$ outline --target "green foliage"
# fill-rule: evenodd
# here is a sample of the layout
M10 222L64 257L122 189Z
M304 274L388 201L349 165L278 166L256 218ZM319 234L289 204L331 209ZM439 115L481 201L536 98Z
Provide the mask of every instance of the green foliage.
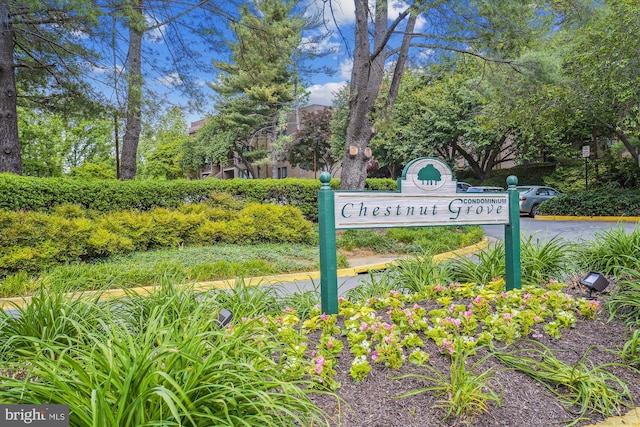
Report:
M588 363L587 357L594 347L590 348L573 366L558 359L550 349L537 341L528 341L533 347L505 352L495 352L495 357L507 366L523 373L544 385L549 391L555 395L568 410L578 408L577 415L582 416L590 412L595 412L604 416L620 415L622 407L629 407L632 400L630 392L626 384L619 378L605 369L617 365L612 362L594 366Z
M222 331L216 321L222 306L215 293L197 298L190 292L177 292L168 287L152 297L134 297L102 303L68 302L90 307L95 315L84 318L62 319L70 328L55 335L54 340L47 336L30 338L31 346L17 349L9 357L19 356L22 363L13 365L4 360L0 364L3 386L0 392L0 400L7 403L48 403L69 405L72 425L81 426L110 425L205 425L228 426L247 425L274 426L324 425L327 417L310 399L310 389L313 384L300 378L302 370L286 367L285 360L274 357L283 350L275 335L258 322L239 322ZM20 379L4 376L8 369L17 369L26 378ZM33 310L43 314L50 304L35 301ZM5 337L10 331L2 324L0 331ZM70 307L72 315L80 312Z
M521 241L521 276L523 285L540 285L551 280L558 280L572 264L572 253L567 242L557 237L544 241L530 237ZM505 250L503 241L498 243L476 254L474 259L466 257L460 257L450 261L451 274L454 279L461 282L482 283L487 283L496 278L505 276Z
M505 169L496 169L492 170L490 178L480 181L474 178L472 171L468 170L459 171L456 173L458 181L467 181L474 183L490 186L496 186L506 188L506 180L508 176L515 175L518 179L518 185L547 185L554 186L547 182L546 178L549 174L553 173L556 168L556 163L537 163L517 166Z
M468 227L443 226L439 227L395 228L383 230L345 230L337 239L337 247L349 251L358 248L372 250L379 253L391 252L396 253L421 253L425 252L440 253L477 243L483 238L484 234L480 227Z
M636 367L640 367L640 329L636 329L633 333L632 337L626 342L620 354L622 358L626 360L632 365Z
M157 127L153 127L150 133L144 134L141 139L139 149L140 164L137 175L142 178L165 179L177 179L186 177L181 161L183 154L181 149L190 142L184 115L178 107L173 107L162 117Z
M94 322L94 330L98 328L97 319L101 311L96 310L96 302L74 296L66 295L62 291L53 292L45 287L39 287L33 295L29 304L22 307L18 306L14 307L15 313L12 314L0 309L0 359L17 359L22 351L38 353L41 349L39 343L44 342L50 344L65 346L71 345L80 338L81 333L77 328L78 324L86 322L87 326ZM49 357L53 354L44 354Z
M105 163L92 163L86 162L79 166L71 168L68 176L82 180L95 179L103 180L116 178L116 173L115 168L110 166Z
M40 287L45 287L51 291L80 290L95 290L166 284L181 284L197 281L232 279L239 277L253 277L281 273L289 273L317 269L318 247L298 244L268 244L242 245L218 243L214 246L194 247L181 247L171 250L167 249L133 253L111 257L88 263L72 263L55 266L34 276L23 271L6 276L0 286L0 296L7 297L26 295L33 293ZM338 267L348 267L345 260Z
M637 269L640 258L640 227L636 227L631 233L627 233L622 227L619 227L597 232L591 244L581 246L578 252L578 258L579 267L584 270L600 271L604 274L609 275L617 274L619 269Z
M317 222L317 194L320 187L320 181L290 178L279 180L266 179L256 180L241 179L227 180L212 179L188 181L184 180L168 181L131 181L72 179L59 178L43 179L0 173L0 209L12 210L45 211L63 204L77 204L92 211L109 212L128 210L148 211L153 208L175 208L186 203L197 203L207 201L212 193L218 194L223 193L243 199L250 202L281 204L299 208L307 219ZM396 190L396 183L388 179L367 179L367 190ZM333 189L339 188L339 180L335 179L330 182Z
M613 187L611 188L602 188L565 194L560 196L546 201L540 205L540 213L544 215L590 216L640 216L640 191L634 190L625 190Z
M442 373L428 364L424 366L432 375L418 374L410 374L398 377L396 379L412 378L429 381L433 385L401 394L396 398L402 398L428 392L435 392L437 397L440 397L440 402L437 406L445 408L446 412L445 418L459 418L468 423L472 423L476 414L490 412L489 401L499 406L502 400L501 393L495 390L491 383L494 373L494 369L488 369L480 373L477 373L481 366L491 355L486 356L470 364L470 353L460 343L458 339L456 348L452 356L451 365L448 373Z
M610 313L610 320L615 318L624 321L632 330L640 328L640 272L638 268L640 258L635 256L635 264L633 269L619 269L617 274L624 275L622 279L618 281L617 286L614 287L610 297L606 300L605 305ZM636 348L635 354L640 355L638 351L640 348ZM635 334L633 339L638 340L637 334Z
M39 271L60 263L72 262L152 249L193 244L210 244L215 242L236 243L286 242L291 243L310 242L313 238L312 224L306 220L298 209L288 206L249 204L237 211L216 207L203 206L198 209L191 205L176 209L154 208L147 212L129 211L90 215L79 208L63 205L55 209L54 213L0 211L0 274L4 275L19 271ZM219 205L236 203L219 196L213 197L219 201Z
M428 287L436 283L450 283L451 273L449 269L449 264L443 263L438 263L433 260L432 254L425 252L412 258L399 260L397 266L390 268L391 280L397 289L418 293L423 291Z

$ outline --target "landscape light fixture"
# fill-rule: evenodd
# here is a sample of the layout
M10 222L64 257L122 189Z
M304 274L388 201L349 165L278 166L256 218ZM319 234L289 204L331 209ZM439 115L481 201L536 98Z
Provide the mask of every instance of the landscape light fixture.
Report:
M223 309L220 310L217 320L218 328L222 328L229 324L232 319L233 315L232 314L229 310L223 308Z
M601 274L596 272L590 272L579 282L587 287L587 293L586 297L593 300L592 292L601 292L609 285L609 281Z

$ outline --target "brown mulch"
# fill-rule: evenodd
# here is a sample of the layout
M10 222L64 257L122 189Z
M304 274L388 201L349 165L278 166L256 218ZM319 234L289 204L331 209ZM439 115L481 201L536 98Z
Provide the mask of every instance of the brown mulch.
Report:
M476 415L474 419L445 418L446 408L439 407L439 398L431 391L404 398L396 398L399 394L433 385L427 381L415 378L393 379L400 375L411 373L430 374L426 371L406 362L401 369L396 371L379 364L371 364L373 368L365 380L355 384L349 374L352 356L348 354L346 341L337 369L337 379L342 386L336 391L342 402L325 395L317 395L312 398L317 404L333 417L332 426L341 427L407 427L474 426L483 427L506 426L563 426L571 424L578 417L562 406L546 387L519 372L507 369L496 358L490 358L481 366L481 371L491 368L496 369L492 384L502 391L502 403L498 406L490 402L490 412ZM631 335L623 323L618 321L607 322L608 314L603 310L595 321L579 320L575 328L562 330L562 338L553 339L546 335L536 339L552 350L558 359L571 364L578 362L592 345L597 347L589 352L588 359L594 366L612 362L625 363L609 350L620 350ZM628 402L632 407L640 405L640 373L624 367L612 367L607 369L623 380L629 388L636 404ZM443 373L449 370L450 358L441 354L433 342L425 340L425 351L430 354L429 363ZM587 414L585 418L575 423L576 427L601 422L605 418L598 414ZM580 296L584 294L583 290L577 288L566 292ZM622 407L619 414L625 414L630 408ZM521 341L515 344L511 349L524 345Z

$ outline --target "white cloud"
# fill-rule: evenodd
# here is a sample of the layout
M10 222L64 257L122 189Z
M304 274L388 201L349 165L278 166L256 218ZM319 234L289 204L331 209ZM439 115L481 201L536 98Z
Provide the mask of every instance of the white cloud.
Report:
M348 58L339 64L339 77L348 80L352 79L351 78L351 74L353 66L353 60L352 58Z
M155 26L159 24L159 23L155 17L149 15L145 15L145 20L147 27L155 27L151 30L144 32L144 39L152 43L162 43L163 41L164 29L164 25L156 27Z
M308 53L320 55L322 54L335 53L339 52L341 47L340 43L330 41L328 37L322 38L318 36L318 37L312 35L303 37L299 46L302 51ZM321 38L320 42L317 38Z
M332 32L336 30L336 24L338 27L350 25L355 23L355 8L353 0L326 0L328 1L311 0L310 6L308 10L308 16L318 17L323 20L323 24L325 28Z
M157 81L161 84L169 88L173 88L179 86L183 84L183 82L178 74L179 73L172 72L164 76L158 78Z
M310 104L328 105L332 105L335 94L348 83L344 81L342 82L333 82L327 83L320 85L314 85L310 86L307 90L310 94L308 103Z
M113 74L114 72L114 67L112 66L104 66L104 67L96 65L92 65L91 67L91 71L97 74L103 74L108 73ZM122 65L116 65L115 70L118 74L122 74L126 68Z

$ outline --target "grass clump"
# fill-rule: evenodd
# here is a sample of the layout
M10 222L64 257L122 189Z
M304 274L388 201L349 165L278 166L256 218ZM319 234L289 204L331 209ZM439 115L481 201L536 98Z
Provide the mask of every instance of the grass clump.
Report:
M501 393L492 383L494 371L490 368L478 373L482 364L490 357L490 354L472 363L470 359L470 352L462 346L458 345L452 356L449 372L443 373L431 366L425 365L430 374L410 374L397 377L397 379L414 378L425 380L433 384L427 387L412 390L395 397L402 398L433 391L440 400L438 407L445 408L446 412L445 418L459 418L466 422L471 423L477 414L490 412L489 402L493 402L497 406L501 405L502 397Z
M594 412L604 416L621 415L620 409L633 407L633 400L627 385L619 378L605 369L617 364L609 363L594 366L587 361L588 353L594 349L592 346L575 364L568 364L558 359L550 349L538 341L529 341L532 347L504 352L495 352L495 357L508 367L518 370L542 384L560 400L564 407L582 417L589 412Z
M280 344L271 331L258 321L239 322L222 331L216 321L220 307L216 294L202 295L196 298L192 295L166 289L157 296L90 305L98 315L87 319L77 318L68 323L72 330L59 331L54 338L45 336L31 338L32 346L12 349L12 362L0 361L0 371L19 370L25 379L3 375L0 399L5 403L35 404L44 402L70 405L70 424L78 426L167 425L201 426L205 425L228 426L248 425L275 426L326 425L326 415L309 399L310 383L302 378L302 367L284 366L284 359L275 357L281 350ZM36 311L44 312L50 303L38 300L33 303Z
M539 285L552 280L558 280L567 272L572 264L572 252L569 248L569 244L561 238L555 237L547 241L543 241L539 239L534 240L532 235L521 241L521 276L523 285ZM505 248L503 242L498 242L493 246L477 253L475 258L459 258L449 263L453 279L462 282L487 283L497 277L505 277Z
M606 275L611 275L616 274L618 269L623 268L633 269L638 267L640 258L640 227L636 227L631 233L627 233L622 227L619 227L597 232L592 243L588 245L583 245L579 252L579 267L584 270L598 271Z

